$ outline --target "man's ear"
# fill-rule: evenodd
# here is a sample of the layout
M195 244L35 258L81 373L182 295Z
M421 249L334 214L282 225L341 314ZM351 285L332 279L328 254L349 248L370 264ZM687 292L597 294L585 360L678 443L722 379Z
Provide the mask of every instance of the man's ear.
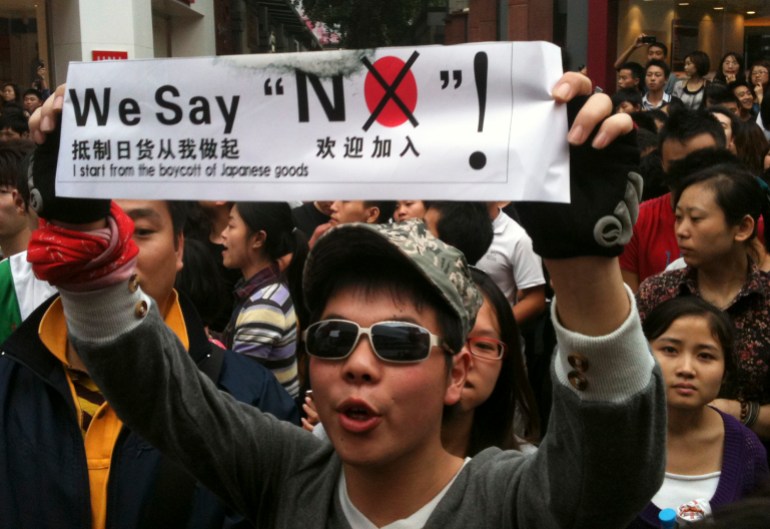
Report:
M14 204L14 206L19 214L26 214L27 210L26 204L19 191L15 189L12 192L12 197Z
M365 221L367 223L376 223L380 215L380 211L379 207L375 206L367 207Z
M470 366L471 361L469 352L463 348L460 352L452 356L451 365L448 376L448 382L444 398L444 404L449 406L459 403L462 392Z

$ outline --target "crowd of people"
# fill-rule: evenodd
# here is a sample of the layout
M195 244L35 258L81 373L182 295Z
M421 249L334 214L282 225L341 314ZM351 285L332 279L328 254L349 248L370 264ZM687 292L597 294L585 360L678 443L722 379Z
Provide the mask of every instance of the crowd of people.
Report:
M703 505L732 528L767 526L770 510L770 237L766 225L770 208L770 62L761 59L745 70L742 54L726 53L713 72L708 55L695 49L684 59L684 76L670 73L666 46L641 36L617 59L618 85L613 96L595 95L571 114L572 204L400 200L345 200L298 203L64 199L53 192L63 88L2 86L0 116L0 333L0 474L9 485L0 494L0 527L481 527L660 527L667 508L676 510L682 524ZM571 104L593 90L589 78L568 72L554 89L556 104ZM646 45L646 64L628 61ZM608 224L620 234L609 243L602 232Z

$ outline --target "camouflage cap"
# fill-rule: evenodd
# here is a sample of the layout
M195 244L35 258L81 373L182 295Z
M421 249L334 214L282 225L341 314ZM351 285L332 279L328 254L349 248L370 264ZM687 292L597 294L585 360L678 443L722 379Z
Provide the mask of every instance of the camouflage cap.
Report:
M307 304L311 311L318 302L317 287L328 280L343 261L353 259L389 257L402 260L420 274L448 305L461 321L464 337L470 332L482 302L481 294L472 280L466 260L462 252L434 237L420 219L391 224L370 224L356 223L340 225L330 230L315 244L306 261L303 278L303 287Z

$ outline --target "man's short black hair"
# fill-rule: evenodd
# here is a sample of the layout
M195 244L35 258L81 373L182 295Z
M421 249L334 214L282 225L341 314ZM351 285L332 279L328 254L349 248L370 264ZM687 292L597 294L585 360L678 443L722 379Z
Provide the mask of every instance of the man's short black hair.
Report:
M704 94L705 103L707 107L712 106L722 105L726 103L740 104L738 100L731 89L727 86L721 83L714 82L706 86Z
M642 105L642 96L640 91L635 88L626 88L619 90L611 96L613 109L616 109L622 103L627 102L640 109Z
M629 61L622 64L618 70L618 71L626 69L630 71L634 79L641 80L644 74L644 67L637 62L633 61Z
M695 110L685 109L679 109L670 114L669 118L659 134L659 144L662 148L664 142L671 139L683 143L694 137L704 133L710 135L715 141L717 147L724 149L726 146L726 137L722 125L708 110L702 109Z
M468 263L472 265L477 263L487 252L492 242L493 236L493 227L486 204L481 202L430 201L425 203L426 209L435 209L441 214L436 227L438 238L463 252Z
M9 128L18 134L23 136L29 132L28 122L22 113L17 113L13 112L11 113L4 113L0 118L0 130Z
M668 57L668 50L667 46L663 43L659 41L658 41L651 43L648 47L648 49L651 48L655 47L660 48L663 52L664 57Z
M26 155L34 149L34 144L28 140L9 140L11 141L0 142L0 186L9 187L18 189L19 179L24 175L23 166L23 161Z
M395 211L397 205L395 201L364 201L364 207L377 207L379 210L379 214L376 220L376 223L387 223L392 217Z
M668 65L664 61L656 59L652 59L646 63L644 71L646 75L648 69L653 66L658 67L662 69L664 73L664 77L668 78L670 74L670 69Z
M43 97L41 92L38 90L34 88L28 88L28 89L24 91L22 98L22 99L28 95L33 95L37 97L41 102L43 101Z

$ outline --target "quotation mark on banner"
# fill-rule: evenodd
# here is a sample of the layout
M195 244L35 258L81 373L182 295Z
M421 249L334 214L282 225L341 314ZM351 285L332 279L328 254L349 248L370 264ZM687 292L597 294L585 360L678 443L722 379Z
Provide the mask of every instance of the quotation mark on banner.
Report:
M272 79L268 78L265 82L264 87L265 95L269 96L273 95L273 89L271 85ZM275 85L275 89L276 95L283 95L284 91L282 81L280 77Z
M462 83L462 70L452 70L452 78L455 82L453 88L456 89L460 87ZM449 70L443 70L439 72L442 83L441 90L445 89L449 84Z

